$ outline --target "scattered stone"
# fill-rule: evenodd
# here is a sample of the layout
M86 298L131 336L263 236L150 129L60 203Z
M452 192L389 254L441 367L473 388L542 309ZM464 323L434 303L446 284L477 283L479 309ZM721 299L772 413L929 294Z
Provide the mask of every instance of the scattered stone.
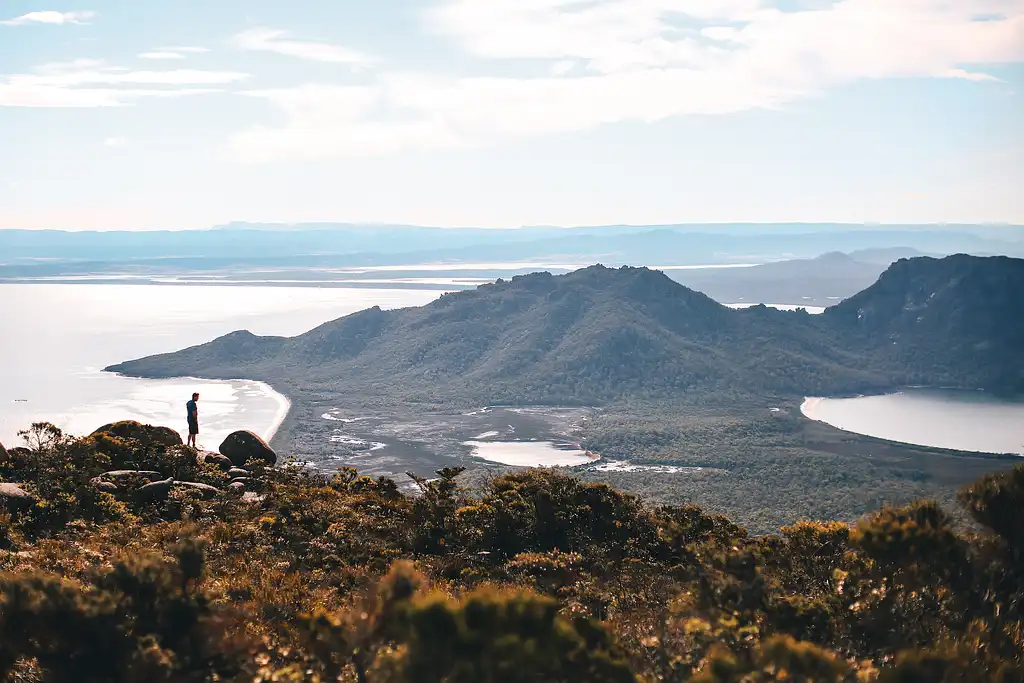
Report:
M114 482L98 477L94 477L90 481L98 490L109 493L115 493L119 491L119 487Z
M244 502L254 504L262 502L265 498L265 496L251 491L246 491L242 496L241 500Z
M246 470L242 468L236 467L231 467L227 472L228 476L232 478L232 479L242 477L248 477L250 473Z
M234 481L229 484L228 488L232 493L239 494L243 494L245 491L245 484L240 481Z
M153 445L168 447L182 445L182 441L179 433L167 427L148 425L144 425L136 421L126 420L105 425L94 431L92 435L105 434L124 439L134 439L138 441L145 447Z
M130 478L138 478L143 479L149 482L160 480L163 475L159 472L155 471L127 470L116 470L101 474L98 478L103 479L117 481Z
M197 458L197 461L216 466L225 471L230 470L233 465L231 459L222 454L209 451L202 451Z
M271 466L277 463L277 455L262 438L250 431L236 431L229 435L219 447L220 453L230 458L233 464L240 467L244 466L250 459L260 460Z
M245 486L252 484L252 479L248 477L239 477L232 479L230 483L241 483Z
M20 511L31 507L35 500L34 496L22 489L20 485L13 483L0 483L0 509L4 509L11 512Z
M172 486L181 487L185 487L201 493L203 499L209 499L215 497L221 493L220 489L210 485L196 482L189 482L175 481Z
M173 477L168 479L154 482L144 485L136 491L136 497L142 501L149 501L162 500L167 498L174 482Z

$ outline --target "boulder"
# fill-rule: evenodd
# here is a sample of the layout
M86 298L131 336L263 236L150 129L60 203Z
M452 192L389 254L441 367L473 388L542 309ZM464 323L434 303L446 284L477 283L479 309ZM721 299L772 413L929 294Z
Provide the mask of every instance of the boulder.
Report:
M20 485L13 483L0 483L0 509L12 512L20 511L31 507L35 500L34 496L22 489Z
M240 477L232 479L230 483L241 483L245 486L249 486L252 482L252 479L245 477Z
M229 435L219 447L220 453L231 459L233 464L240 467L244 466L250 459L262 461L269 465L275 465L277 461L277 455L262 438L250 431L236 431Z
M227 471L227 475L232 479L242 477L249 477L250 473L245 469L237 467L232 467Z
M123 439L135 439L145 447L153 445L166 447L179 445L183 444L180 434L176 431L167 427L148 425L144 425L136 421L125 420L105 425L94 431L92 436L104 434Z
M163 475L159 472L155 471L129 470L116 470L100 474L96 479L103 479L117 482L125 479L136 478L143 479L149 482L160 480Z
M90 481L98 490L109 493L115 493L119 491L119 487L114 482L98 477L94 477Z
M153 501L166 499L170 492L175 479L169 478L165 480L152 482L141 487L135 492L136 498L141 501Z
M245 484L239 481L236 481L229 484L228 487L229 491L239 495L245 493Z
M213 486L196 482L175 481L173 486L187 488L194 491L198 491L201 495L203 499L209 499L215 497L221 493L219 489Z
M227 471L232 468L232 463L231 459L222 454L208 451L202 451L197 458L198 462L209 464L216 466L223 470Z

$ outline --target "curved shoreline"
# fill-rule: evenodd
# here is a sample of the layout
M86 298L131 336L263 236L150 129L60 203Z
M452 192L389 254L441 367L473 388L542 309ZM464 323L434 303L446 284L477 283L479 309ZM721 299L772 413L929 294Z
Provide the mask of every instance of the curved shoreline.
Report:
M266 442L271 442L287 417L292 407L292 402L290 398L275 390L272 386L265 382L254 380L241 380L252 382L261 388L265 393L276 401L278 405L278 409L270 426L261 435Z

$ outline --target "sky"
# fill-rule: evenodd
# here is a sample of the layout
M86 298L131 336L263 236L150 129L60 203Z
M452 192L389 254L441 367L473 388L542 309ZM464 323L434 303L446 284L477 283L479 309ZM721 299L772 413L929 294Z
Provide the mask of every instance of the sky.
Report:
M289 0L53 0L0 0L0 228L109 229L191 229L234 221L273 222L337 221L492 227L709 222L1024 222L1024 0Z

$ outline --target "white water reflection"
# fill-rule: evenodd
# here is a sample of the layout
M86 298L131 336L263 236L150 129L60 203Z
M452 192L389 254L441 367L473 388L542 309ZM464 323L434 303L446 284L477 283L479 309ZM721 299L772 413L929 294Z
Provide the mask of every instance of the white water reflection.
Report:
M593 463L598 457L588 455L585 451L576 448L564 449L551 442L530 441L516 442L474 441L464 441L464 445L471 447L475 456L488 461L519 467L539 467L574 466Z

